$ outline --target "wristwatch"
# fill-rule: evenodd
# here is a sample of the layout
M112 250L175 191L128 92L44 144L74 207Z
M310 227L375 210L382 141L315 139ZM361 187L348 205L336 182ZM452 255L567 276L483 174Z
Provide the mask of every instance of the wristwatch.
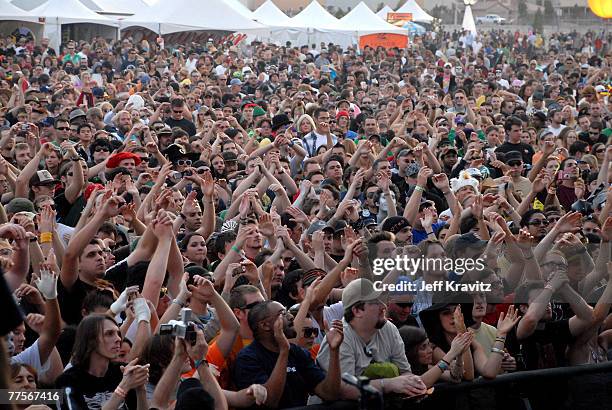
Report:
M69 157L68 159L71 161L80 161L81 159L81 157L77 157L79 156L75 157Z

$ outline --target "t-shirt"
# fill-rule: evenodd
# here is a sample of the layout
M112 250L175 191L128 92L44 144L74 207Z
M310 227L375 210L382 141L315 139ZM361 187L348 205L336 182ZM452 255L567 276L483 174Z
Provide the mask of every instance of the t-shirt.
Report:
M412 240L415 245L426 239L428 235L425 231L426 230L422 230L415 228L413 228L412 233L413 237ZM444 226L445 226L447 222L441 221L433 224L432 223L432 228L433 232L437 235L438 231Z
M118 363L110 363L106 374L102 377L97 377L92 375L87 371L80 367L72 367L59 376L56 382L56 388L65 390L66 398L61 407L63 409L87 409L91 410L100 409L111 397L114 391L121 381L123 376ZM120 410L132 409L136 409L136 398L134 390L128 393L127 401L118 407Z
M30 366L36 370L39 375L49 370L51 361L47 360L45 363L41 363L40 358L40 353L38 345L38 338L33 344L24 350L20 353L10 358L10 363L13 364L18 363L22 364L26 364Z
M523 340L518 340L516 334L516 325L509 334L507 340L507 347L511 354L517 358L517 362L518 370L531 370L548 368L566 366L567 362L565 354L567 347L573 340L569 327L569 319L545 322L543 329L536 329L532 335Z
M70 227L75 227L79 220L86 205L86 201L83 195L80 195L72 204L66 199L64 191L56 196L54 199L56 206L58 217L58 221Z
M563 186L565 185L558 185L557 190L557 195L559 202L565 211L570 211L572 205L577 199L574 188Z
M481 323L481 326L477 329L474 330L474 338L483 348L486 355L488 356L492 353L491 350L494 344L497 333L497 329L493 326L489 325L485 323Z
M96 288L84 282L78 277L69 291L59 279L57 288L58 292L58 300L62 318L68 325L78 325L82 318L81 312L83 300L89 292Z
M286 381L278 407L283 408L301 406L306 405L309 392L313 393L317 385L325 379L326 373L312 359L308 351L294 344L290 344L290 348L288 357ZM254 341L239 353L234 366L233 378L238 389L244 389L253 384L266 384L276 364L279 354L268 350L259 341Z
M190 135L188 136L193 136L197 133L194 123L184 118L180 120L176 120L171 118L169 118L164 121L168 125L172 128L174 127L178 127L182 129Z
M495 152L507 153L512 151L516 151L520 152L523 158L523 162L527 164L532 164L532 158L534 154L534 150L532 146L528 144L522 143L514 144L507 141L497 148L496 148Z

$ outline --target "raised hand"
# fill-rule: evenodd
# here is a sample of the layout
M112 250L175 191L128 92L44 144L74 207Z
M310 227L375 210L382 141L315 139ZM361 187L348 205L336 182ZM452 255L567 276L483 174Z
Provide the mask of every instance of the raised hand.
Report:
M342 343L344 337L343 332L343 326L341 320L334 320L332 326L330 330L326 332L326 338L328 343L331 350L335 350L339 349L339 348Z
M502 312L500 314L497 325L497 332L498 336L504 336L510 332L513 327L517 324L520 318L519 313L518 315L518 310L515 309L514 305L510 305L506 314Z
M578 232L581 228L581 221L582 215L578 212L568 212L560 218L557 222L554 227L559 233L573 233Z
M280 351L288 351L290 347L289 341L288 340L284 333L284 319L281 314L274 323L274 336L275 340L279 347Z
M57 285L58 275L51 271L47 269L41 269L40 274L40 278L35 281L36 285L42 295L48 300L57 298Z

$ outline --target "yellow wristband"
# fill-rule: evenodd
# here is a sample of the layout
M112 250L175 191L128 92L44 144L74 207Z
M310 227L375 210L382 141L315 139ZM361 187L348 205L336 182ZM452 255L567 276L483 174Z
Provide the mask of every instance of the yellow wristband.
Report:
M53 236L52 232L42 232L40 235L40 242L43 243L48 243L52 242Z

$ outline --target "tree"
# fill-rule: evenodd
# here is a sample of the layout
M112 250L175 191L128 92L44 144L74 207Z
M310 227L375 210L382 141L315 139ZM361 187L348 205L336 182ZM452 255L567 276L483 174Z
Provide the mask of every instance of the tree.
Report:
M377 4L376 11L374 12L378 12L384 8L384 4L385 3L381 2Z
M535 32L542 33L543 31L543 17L542 13L540 9L538 9L534 17L533 24L533 28Z
M525 0L519 0L518 7L518 13L520 18L523 19L527 17L528 10L527 9L527 5Z
M341 7L337 7L337 9L335 13L332 13L335 17L339 19L345 16L345 15L349 10L350 12L350 7L349 9L348 7L346 13Z
M405 2L405 0L398 0L398 2L395 8L395 10L397 10L402 7Z

